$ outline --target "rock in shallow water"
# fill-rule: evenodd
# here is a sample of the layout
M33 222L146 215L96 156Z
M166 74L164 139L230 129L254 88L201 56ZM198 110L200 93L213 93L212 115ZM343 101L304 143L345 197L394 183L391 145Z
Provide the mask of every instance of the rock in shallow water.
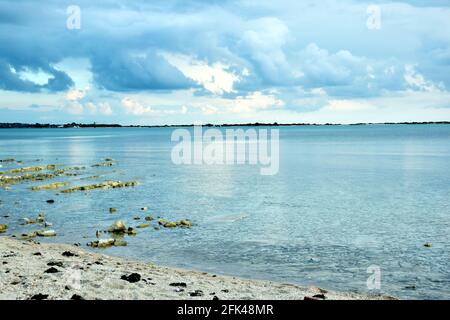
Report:
M5 224L0 224L0 233L2 233L6 232L6 231L8 228L9 227Z
M112 224L108 230L109 232L116 233L125 233L126 227L122 220L117 220Z

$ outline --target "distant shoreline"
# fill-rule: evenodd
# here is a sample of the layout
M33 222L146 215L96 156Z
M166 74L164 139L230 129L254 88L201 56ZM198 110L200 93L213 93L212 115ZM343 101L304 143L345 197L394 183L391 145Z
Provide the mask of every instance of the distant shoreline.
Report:
M43 124L37 123L33 124L25 123L0 123L0 129L25 129L29 128L42 129L53 129L76 128L159 128L182 127L192 127L196 124L164 125L132 125L110 124L101 124L93 123L89 124L77 123L55 124ZM282 127L295 126L355 126L378 125L437 125L449 125L450 121L436 121L434 122L395 122L373 123L353 123L349 124L331 123L320 124L316 123L258 123L260 122L252 123L230 124L203 124L202 127L251 127L264 126L277 127L284 126Z

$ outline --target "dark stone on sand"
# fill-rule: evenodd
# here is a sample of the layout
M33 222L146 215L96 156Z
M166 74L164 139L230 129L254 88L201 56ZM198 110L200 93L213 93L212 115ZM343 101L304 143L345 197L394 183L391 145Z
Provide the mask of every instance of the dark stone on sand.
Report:
M323 294L317 294L313 296L313 298L324 299L326 299L326 296Z
M39 252L37 252L32 254L35 256L41 256L43 255Z
M216 296L215 296L211 299L214 300L218 300L220 299Z
M141 280L141 275L137 273L133 273L129 275L123 275L122 274L121 279L127 281L131 283L135 283Z
M39 294L41 293L34 295L29 299L34 300L43 300L47 299L49 295L45 294Z
M44 272L47 273L55 273L59 272L59 270L53 267L52 267L48 269Z
M55 201L52 199L45 201L49 204L53 204Z
M203 296L203 291L201 290L196 290L192 292L190 292L190 296L192 297Z
M57 261L59 262L52 261L48 263L47 262L47 266L52 266L63 267L63 262Z
M230 291L228 289L224 289L220 291L223 291L221 292L227 293Z
M174 282L176 283L172 283L168 284L171 286L180 287L187 287L187 284L183 282Z
M77 294L73 294L75 295L72 295L71 300L83 300L85 299L81 296Z
M69 257L78 256L78 255L73 253L69 251L66 251L62 253L62 256Z
M324 299L314 297L306 296L305 296L303 300L310 301L322 300Z

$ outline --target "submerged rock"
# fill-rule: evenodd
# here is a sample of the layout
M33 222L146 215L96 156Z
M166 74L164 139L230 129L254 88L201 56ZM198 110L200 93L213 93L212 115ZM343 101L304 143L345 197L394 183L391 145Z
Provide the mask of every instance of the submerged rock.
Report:
M44 237L52 237L57 235L55 231L53 230L46 230L42 231L37 231L37 236Z
M87 244L89 246L95 248L106 248L114 246L127 246L127 242L123 240L118 239L114 239L110 238L112 239L101 239L93 241Z
M133 236L137 234L137 232L131 227L130 226L127 230L127 234L130 236Z
M117 209L113 207L111 207L110 209L109 207L109 212L112 213L118 212L117 211Z
M432 247L432 244L430 243L426 243L425 242L424 247L428 247L428 248Z
M166 222L163 226L166 228L175 228L177 227L177 223L175 222Z
M21 234L21 238L19 239L26 240L33 239L33 238L37 237L37 232L35 231L33 232L32 232Z
M116 233L125 233L126 227L122 220L117 220L112 224L108 230L109 232Z
M192 222L190 220L184 219L186 220L180 220L179 223L181 227L185 227L189 228L192 227Z
M147 221L152 221L155 219L151 216L146 216L144 219Z
M117 239L115 239L114 244L114 246L127 246L127 242L123 240Z
M103 162L92 165L92 167L109 167L114 165L114 163L110 161L107 161Z
M115 239L99 239L101 240L96 240L89 243L88 242L88 246L90 246L96 248L105 248L113 246L115 242Z
M137 226L135 227L137 228L147 228L151 225L149 224L141 224Z
M31 187L31 190L36 191L47 190L51 190L61 188L66 186L70 184L67 182L55 182L57 183L46 184L48 185L35 186Z
M0 224L0 233L2 233L6 232L6 231L8 228L9 227L5 224Z
M138 185L138 182L136 181L123 182L119 181L106 181L101 183L76 187L62 190L61 193L71 193L79 191L86 191L98 189L105 189L118 188L129 187L133 187Z

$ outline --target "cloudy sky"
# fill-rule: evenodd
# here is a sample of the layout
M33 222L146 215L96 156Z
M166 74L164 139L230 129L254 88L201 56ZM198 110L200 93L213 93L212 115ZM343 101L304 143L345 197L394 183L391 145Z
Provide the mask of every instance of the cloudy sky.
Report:
M98 1L78 0L64 1L0 0L0 122L93 122L131 124L231 123L252 122L332 122L341 123L362 122L450 120L450 0L372 1L261 1L257 0L227 1L155 1L111 0Z

